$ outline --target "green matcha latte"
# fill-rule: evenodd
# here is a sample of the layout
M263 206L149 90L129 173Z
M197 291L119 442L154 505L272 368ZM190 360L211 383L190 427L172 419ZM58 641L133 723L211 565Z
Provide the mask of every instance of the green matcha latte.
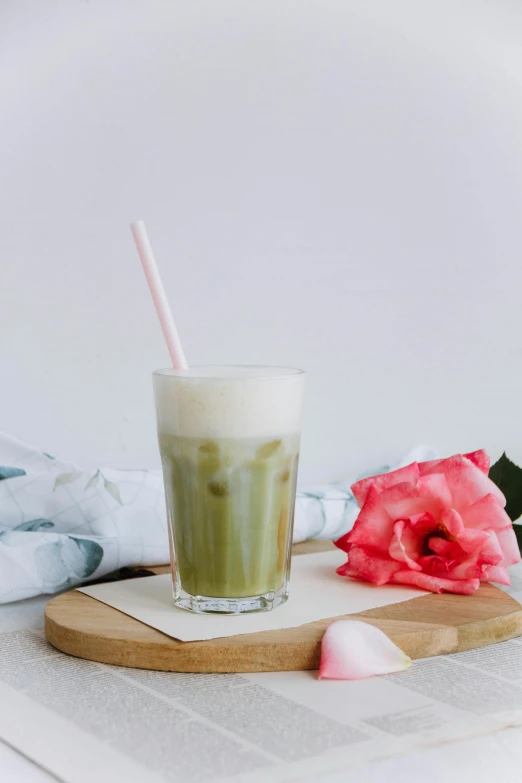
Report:
M174 599L177 606L197 612L237 613L272 609L288 598L290 557L299 449L304 373L295 369L264 367L227 367L192 368L187 371L163 370L154 374L154 380L159 442L163 469L173 565Z

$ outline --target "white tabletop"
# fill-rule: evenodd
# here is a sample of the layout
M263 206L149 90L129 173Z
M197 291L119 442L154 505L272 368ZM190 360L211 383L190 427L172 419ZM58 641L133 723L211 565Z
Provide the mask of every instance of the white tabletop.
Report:
M452 743L365 765L350 773L350 783L418 783L420 779L424 783L489 783L493 780L499 783L520 783L522 772L522 727L508 729L485 736ZM49 783L57 779L0 741L0 779L2 783ZM30 627L43 627L43 609L49 597L40 597L16 603L0 606L0 632ZM346 773L341 772L307 779L309 783L346 783Z

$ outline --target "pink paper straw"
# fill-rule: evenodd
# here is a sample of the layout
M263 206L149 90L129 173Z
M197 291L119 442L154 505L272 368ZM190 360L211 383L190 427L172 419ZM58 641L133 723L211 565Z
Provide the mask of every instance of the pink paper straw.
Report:
M171 359L173 368L179 370L187 370L188 366L179 336L165 292L143 220L130 223L131 230L150 290L160 323L167 345Z

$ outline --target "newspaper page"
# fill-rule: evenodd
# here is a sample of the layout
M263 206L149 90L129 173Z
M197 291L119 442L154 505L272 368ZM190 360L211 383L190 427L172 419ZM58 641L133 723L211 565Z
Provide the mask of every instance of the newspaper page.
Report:
M40 630L22 629L0 633L0 737L67 783L106 783L126 779L126 783L208 781L227 783L257 783L261 781L311 780L324 773L424 747L484 733L522 722L522 641L514 640L480 650L417 661L407 672L355 682L319 681L315 672L289 672L242 675L175 674L108 666L66 656L48 645Z

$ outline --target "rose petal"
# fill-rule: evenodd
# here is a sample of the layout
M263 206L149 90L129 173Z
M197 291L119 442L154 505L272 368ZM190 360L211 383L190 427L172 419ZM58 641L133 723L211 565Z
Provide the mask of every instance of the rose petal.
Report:
M415 485L408 483L401 483L382 490L381 499L384 507L393 519L406 518L427 512L437 516L452 505L452 497L445 476L440 474L431 474L420 478Z
M439 554L432 554L424 556L418 559L424 573L431 576L435 576L443 578L449 578L448 573L451 567L453 567L456 562L450 549L449 555L440 556ZM453 543L449 542L452 547L456 546L458 551L462 553L459 547ZM473 572L473 578L476 578L476 574ZM460 577L464 579L468 577Z
M481 563L494 566L499 565L507 565L504 561L505 555L499 539L499 531L494 531L490 530L485 532L487 532L488 540L481 548L479 556ZM518 559L520 559L520 554L518 554Z
M506 502L504 495L498 488L471 460L461 455L456 455L440 461L431 467L427 467L421 463L419 467L422 475L428 475L434 473L444 473L452 496L452 507L460 512L480 500L483 496L492 493L504 507Z
M391 579L394 573L402 568L402 564L395 561L388 556L384 556L361 547L353 547L350 551L348 557L348 565L350 570L355 572L356 577L372 583L376 585L382 585L388 583ZM355 574L344 571L344 575L352 576ZM339 568L336 572L340 573Z
M507 585L511 584L507 568L500 566L492 566L488 568L486 573L488 581L495 582L499 584Z
M398 584L410 585L436 593L447 592L459 594L473 594L478 588L481 582L477 579L467 579L455 580L432 576L421 572L408 570L403 570L394 574L392 581Z
M489 456L486 451L482 449L469 453L462 455L471 461L487 476L489 472L490 466L490 460Z
M449 559L453 556L454 546L454 542L449 541L446 539L435 536L428 538L428 546L430 550L440 557Z
M410 524L406 532L411 533L412 537L416 540L419 551L424 548L424 544L428 536L441 534L445 535L448 531L445 525L438 523L429 512L411 520Z
M504 555L501 564L504 567L516 564L521 561L520 551L514 530L512 524L502 530L497 530L496 533L499 543Z
M348 552L355 545L368 546L386 555L393 533L393 521L382 505L379 492L375 487L370 486L363 506L351 531L334 542L337 547Z
M389 549L389 554L394 560L404 563L410 568L417 570L421 570L421 566L414 559L416 555L420 554L420 550L414 545L418 542L412 540L411 531L408 524L403 520L398 520L394 525L394 534Z
M348 561L343 564L336 569L336 573L339 575L357 579L359 576L357 570L351 567Z
M511 526L511 521L497 497L490 493L480 499L471 506L462 511L461 515L465 526L473 528L482 529L492 528L498 530Z
M431 575L442 578L453 580L472 580L487 581L487 568L474 554L466 559L457 559L442 561L440 559L431 563L430 567L426 569Z
M456 510L452 508L443 513L441 518L444 526L450 536L457 537L464 529L463 521L460 515Z
M435 459L430 461L420 462L418 464L420 476L436 473L437 472L435 469L440 463L445 461L442 459Z
M370 477L361 480L352 485L351 489L360 507L364 505L370 486L374 486L379 493L384 489L398 483L407 482L415 484L419 477L419 467L417 463L413 463L409 465L388 473Z
M410 521L405 524L401 536L401 541L409 558L421 564L426 551L426 546L430 537L441 533L446 534L448 530L442 525L437 523L433 516L429 513L427 513L416 517L412 517Z
M496 535L493 531L477 531L465 529L455 542L449 542L446 550L435 542L430 541L430 546L440 557L429 557L420 559L423 571L433 576L453 580L461 580L478 579L482 581L488 581L488 568L500 564L502 557L502 551Z
M457 537L457 541L465 553L469 554L478 551L482 551L483 547L487 547L490 537L486 531L469 528L463 530ZM498 540L496 540L496 549L498 553L498 559L494 564L498 564L502 558L502 552L498 544Z
M328 626L322 640L319 679L339 679L354 680L401 671L411 667L412 660L379 629L369 624L358 621L338 620Z

